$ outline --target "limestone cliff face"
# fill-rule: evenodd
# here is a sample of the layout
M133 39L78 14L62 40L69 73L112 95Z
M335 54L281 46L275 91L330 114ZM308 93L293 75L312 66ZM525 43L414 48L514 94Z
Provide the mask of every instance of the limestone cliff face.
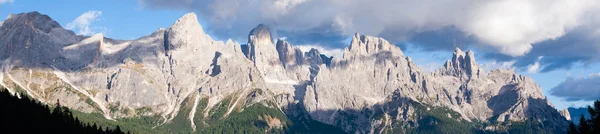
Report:
M279 85L283 83L292 84L296 83L297 81L292 80L287 77L285 69L280 60L279 54L275 44L274 44L269 28L262 24L259 24L256 28L252 29L248 36L248 48L246 53L247 55L246 57L253 62L255 67L259 70L260 73L267 83L271 84L275 84Z
M436 72L435 73L439 75L445 75L456 76L463 79L478 78L482 77L484 72L483 69L479 68L479 66L475 60L474 53L471 51L464 52L458 48L456 48L455 52L454 52L451 60L447 60L442 69L441 69Z
M304 56L300 50L300 49L294 47L286 41L284 40L278 40L276 44L276 49L278 53L279 58L281 62L284 67L288 68L292 66L300 65L304 63Z
M403 54L401 50L397 47L386 40L382 38L363 35L356 33L352 38L352 40L350 46L344 49L344 57L342 58L347 59L354 58L358 56L368 56L376 54L382 52L387 52L394 55L403 56Z
M569 109L561 109L563 110L559 110L560 114L568 120L571 121L571 115L569 111L567 110Z
M531 78L517 74L510 70L492 70L486 74L478 65L472 51L464 52L457 48L451 58L438 70L432 73L423 72L409 57L404 55L401 49L382 38L356 34L352 38L351 44L344 50L344 57L334 57L329 65L317 49L303 52L284 40L279 40L274 44L270 29L265 25L259 25L248 34L247 49L242 49L240 44L232 41L216 41L206 34L193 13L186 14L167 29L160 29L147 36L132 40L114 40L99 34L92 36L79 36L63 28L49 17L36 12L12 15L0 25L0 58L1 62L0 84L13 92L25 92L44 103L51 103L60 98L61 104L83 112L101 112L109 119L128 117L160 115L166 123L178 115L185 100L193 100L197 103L201 99L208 99L206 109L192 109L190 114L185 116L193 123L194 115L208 116L211 109L225 98L232 97L232 108L265 101L275 102L280 110L293 117L304 115L311 119L336 126L350 133L380 133L398 123L408 124L420 121L417 114L423 108L447 108L459 114L447 116L468 122L500 122L534 120L546 123L547 129L563 129L567 124L566 113L557 111L544 96L540 87ZM264 96L243 96L257 89L264 89Z
M160 29L150 35L134 40L114 40L98 35L87 37L68 34L47 34L38 29L26 36L39 37L45 41L61 40L57 38L73 35L74 40L70 42L49 43L45 42L30 44L34 46L43 44L43 47L20 47L13 49L9 47L2 47L1 51L20 51L14 55L8 55L2 66L3 70L2 76L3 86L16 90L18 88L25 90L37 99L51 103L60 98L73 98L71 99L60 99L61 103L78 110L86 112L98 111L105 114L107 118L116 118L147 115L160 115L168 120L173 118L177 113L181 104L186 98L207 97L211 98L209 103L213 104L235 92L239 92L256 88L264 88L263 83L252 80L262 80L261 75L251 62L243 55L239 44L231 41L223 42L213 40L202 31L195 14L191 13L185 15L177 21L168 29ZM8 19L2 27L4 32L11 33L20 33L24 31L21 27L13 28L11 23L22 24L28 20L16 21ZM36 18L36 13L13 14L13 18ZM22 38L2 33L2 39L12 40ZM26 40L10 44L28 45ZM53 31L67 31L59 27L53 27ZM69 93L74 95L77 97L68 97ZM222 82L225 78L230 82ZM145 112L135 112L143 109ZM53 53L44 53L51 50Z
M56 21L52 20L49 16L41 14L37 12L31 12L15 15L11 15L4 21L0 31L0 46L2 49L0 52L0 60L4 60L10 57L13 59L17 59L22 62L18 64L25 66L47 66L59 57L61 51L60 49L66 45L74 43L80 39L71 31L63 29Z

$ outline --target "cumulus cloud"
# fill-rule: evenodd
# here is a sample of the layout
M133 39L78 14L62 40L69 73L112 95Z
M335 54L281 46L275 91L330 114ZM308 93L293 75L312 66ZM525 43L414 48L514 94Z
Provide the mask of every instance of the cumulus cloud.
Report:
M585 78L573 78L569 77L564 81L555 87L550 90L550 93L555 96L564 98L568 101L580 101L578 100L591 101L600 99L600 72L595 74L591 74Z
M538 57L537 61L536 61L532 64L527 67L527 72L533 74L537 73L539 71L540 67L540 60L544 59L543 58L543 56L539 56L541 57Z
M0 0L0 4L14 3L14 0Z
M492 70L499 69L515 70L514 69L513 65L516 61L515 60L509 61L494 61L496 60L492 61L485 62L479 65L484 69L484 71L488 72Z
M81 35L92 35L98 33L102 33L106 32L106 28L102 27L100 27L92 26L92 22L93 23L99 20L99 17L103 16L102 15L102 11L87 11L66 25L66 28L71 30L75 30L79 31L77 33Z
M531 74L533 74L537 73L540 67L540 63L539 62L535 62L535 63L531 65L527 68L527 72Z
M597 19L595 22L578 27L565 35L555 39L545 41L535 44L529 53L519 57L512 57L499 54L489 53L485 54L484 58L489 59L501 60L502 61L515 60L516 62L514 66L522 70L527 70L528 68L537 66L538 71L542 73L559 69L569 69L577 65L587 66L596 63L600 61L600 42L600 27L596 27L600 24ZM542 59L538 59L539 57L543 57Z
M543 41L555 39L564 35L572 29L589 22L586 17L591 14L597 13L599 6L597 0L489 0L483 1L461 0L380 0L376 1L354 0L263 0L257 1L237 0L137 0L141 5L148 8L174 8L195 11L210 23L213 35L244 39L246 32L258 23L264 23L281 31L298 35L305 35L311 33L328 33L343 36L348 36L356 32L383 37L393 42L410 41L414 36L424 32L435 31L450 27L454 28L466 37L472 38L477 44L494 49L502 54L513 56L520 56L526 54L532 49L532 45ZM321 41L331 41L332 39L320 36ZM284 35L292 39L296 37L292 35ZM455 45L450 43L446 45Z

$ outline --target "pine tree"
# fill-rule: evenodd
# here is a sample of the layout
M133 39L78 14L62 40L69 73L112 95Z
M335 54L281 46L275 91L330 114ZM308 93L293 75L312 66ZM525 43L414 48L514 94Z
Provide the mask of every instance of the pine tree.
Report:
M578 134L579 133L574 123L572 122L570 122L568 132L566 133L571 134Z
M589 126L592 127L591 133L600 133L600 100L599 102L598 100L594 102L593 108L589 108L587 112L594 113L590 120L591 125Z
M84 123L78 118L74 117L72 112L66 107L61 106L61 105L57 99L56 107L52 108L28 97L26 94L20 94L24 98L19 98L10 94L4 89L0 88L0 125L0 130L16 130L20 133L106 133L108 132L101 129L97 129L96 123L91 129L89 124ZM120 131L116 131L112 133L124 133Z
M590 127L587 121L583 115L582 113L579 123L579 129L578 127L579 131L583 134L586 134L590 132Z
M122 131L120 127L120 126L117 125L115 130L113 131L116 133L121 133Z

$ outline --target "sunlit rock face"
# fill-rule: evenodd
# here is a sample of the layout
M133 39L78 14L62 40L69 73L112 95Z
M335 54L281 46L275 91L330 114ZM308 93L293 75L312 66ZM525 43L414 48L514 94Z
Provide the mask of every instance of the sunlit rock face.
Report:
M251 30L251 31L248 36L248 51L246 57L249 57L248 58L256 63L257 61L257 55L259 60L258 62L263 62L263 60L269 60L267 59L260 59L263 58L273 58L273 50L277 50L275 48L269 28L262 24L259 24L258 26ZM270 57L264 57L266 56L272 56Z
M568 120L571 121L571 115L569 111L567 110L569 109L561 109L563 110L559 110L560 114Z
M451 60L447 60L442 69L441 69L436 72L434 72L438 75L446 75L455 76L464 79L476 78L475 79L482 77L484 72L483 69L479 68L479 66L475 60L474 53L471 51L464 52L458 48L456 48L454 52Z
M349 47L345 48L344 53L344 59L355 58L353 57L360 56L368 56L376 54L382 52L387 52L393 55L402 56L403 56L403 52L400 49L400 48L392 44L383 38L364 35L361 35L357 33L352 36L352 38L351 43Z
M440 69L432 73L423 71L397 47L383 38L357 34L353 35L349 46L344 49L344 56L327 59L316 48L304 53L285 40L273 41L271 30L265 25L260 24L249 33L246 49L234 41L216 41L204 32L194 13L187 14L175 21L171 27L157 30L152 34L133 40L114 40L99 34L92 36L81 36L63 28L49 17L36 12L11 15L0 24L0 53L1 67L0 84L13 92L24 91L36 99L49 104L57 101L73 109L85 112L99 112L109 119L157 115L168 121L172 120L181 110L184 101L206 99L208 103L206 108L190 110L201 114L183 115L193 119L193 115L207 117L212 107L227 98L234 98L233 108L257 103L274 104L287 115L298 116L333 125L350 133L378 133L391 128L391 124L400 123L407 124L418 122L418 111L424 109L447 108L459 114L451 118L468 122L500 122L533 120L546 122L548 130L566 128L568 113L557 111L544 96L540 87L531 78L517 74L510 70L491 70L486 74L479 66L472 51L464 52L457 48L452 56ZM267 93L259 96L250 95L257 88Z
M284 40L278 40L276 44L276 48L282 65L287 68L294 66L300 65L304 63L304 55L300 49L296 48L294 48L291 44Z

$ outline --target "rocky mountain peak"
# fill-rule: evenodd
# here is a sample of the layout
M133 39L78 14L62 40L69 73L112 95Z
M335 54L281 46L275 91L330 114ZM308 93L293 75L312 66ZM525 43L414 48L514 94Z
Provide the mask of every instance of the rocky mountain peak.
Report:
M273 43L272 36L270 30L267 26L263 24L260 24L249 32L248 42L253 42L253 44L271 44Z
M251 60L256 62L258 56L262 56L262 58L267 58L262 60L269 60L269 62L273 62L270 60L279 60L276 47L275 46L272 41L272 38L271 33L269 29L266 25L262 24L259 24L258 26L251 30L248 36L248 45L245 53L247 58ZM269 63L272 64L274 63Z
M568 111L559 113L544 97L541 89L532 78L517 74L512 70L494 70L483 76L472 51L463 51L457 48L452 57L442 68L434 73L424 73L409 57L405 57L400 48L382 38L356 34L352 38L352 43L344 51L343 59L332 59L322 55L316 48L304 53L285 40L277 40L275 45L269 29L264 25L259 25L250 32L247 46L243 50L237 43L216 41L204 32L194 13L185 14L168 29L160 29L149 36L127 41L115 40L99 35L88 37L74 35L71 31L65 30L52 20L35 12L9 16L0 29L0 60L10 58L0 66L13 65L18 68L4 68L0 78L6 78L0 84L8 89L21 89L38 100L52 102L60 98L61 104L87 113L102 112L107 119L116 118L150 116L163 117L167 123L180 123L178 117L185 117L193 130L198 126L193 124L212 120L212 113L216 110L227 110L218 120L229 118L241 111L235 108L250 106L256 103L264 103L269 109L283 112L284 117L298 117L331 125L350 133L366 133L385 132L399 124L398 128L412 128L431 121L416 118L428 111L447 113L448 120L467 121L522 121L528 119L542 120L553 126L566 126L562 116L568 117ZM40 32L49 27L49 34ZM246 58L240 52L245 51ZM165 55L161 54L164 46ZM201 104L206 106L199 110ZM50 90L55 87L65 87Z
M0 50L0 59L4 59L10 57L14 60L26 60L32 62L22 63L31 66L46 66L52 63L49 63L58 57L62 47L76 42L79 38L74 33L61 27L59 23L58 23L48 16L37 12L31 12L27 13L13 14L9 15L0 28L0 47L5 48Z
M36 11L33 12L16 14L12 14L8 16L6 20L4 21L2 26L6 26L7 29L13 28L26 27L36 29L44 32L45 33L50 33L52 29L57 28L62 28L59 23L58 23L52 19L48 16L40 13Z
M291 44L284 40L278 40L276 44L276 47L280 60L284 67L286 67L294 65L302 64L303 58L302 52L298 49L293 47Z
M473 52L470 50L465 53L465 52L458 48L457 49L456 47L451 60L447 60L443 67L435 73L442 75L448 75L467 78L478 78L483 75L483 70L481 69L477 63Z
M195 28L194 30L202 31L203 33L203 29L202 27L198 21L197 15L195 13L191 12L186 14L177 20L171 27L184 27Z
M248 44L246 49L244 49L244 53L248 59L252 61L257 69L261 71L262 75L267 79L270 79L278 81L283 80L287 80L284 67L280 58L280 54L285 55L292 55L292 48L290 44L282 41L279 43L281 51L282 52L278 52L275 44L273 44L270 30L266 25L260 24L250 31L249 36ZM287 57L283 59L286 61L292 61L293 57ZM293 62L289 64L294 64Z
M376 37L364 35L360 35L359 33L355 33L352 39L350 46L345 49L344 52L344 58L350 58L356 56L367 56L376 54L382 52L389 52L394 55L403 56L401 49L388 41L380 37Z
M193 13L188 13L183 16L176 21L164 34L165 40L165 45L164 43L165 50L171 50L176 49L191 43L192 42L199 42L206 39L211 38L206 34L205 34L202 27L198 21L196 14L192 12ZM198 44L195 44L191 46L198 46Z
M452 60L454 63L458 63L463 60L465 56L465 52L463 52L460 48L456 47L458 48L455 48L455 50L453 54Z
M312 49L305 53L306 61L311 64L319 65L324 63L323 58L322 60L321 53L320 54L319 50L312 48Z

